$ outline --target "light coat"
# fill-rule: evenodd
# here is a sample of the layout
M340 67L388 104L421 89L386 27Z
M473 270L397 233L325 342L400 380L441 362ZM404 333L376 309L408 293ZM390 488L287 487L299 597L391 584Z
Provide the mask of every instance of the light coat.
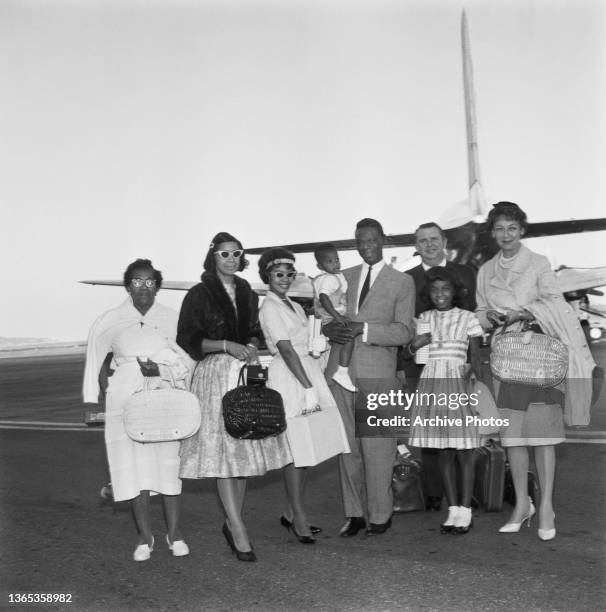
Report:
M527 309L538 321L544 332L556 337L569 347L569 360L564 417L568 425L589 425L592 394L592 374L595 364L575 311L564 299L556 278L547 258L530 250L522 244L511 269L509 280L506 284L497 273L499 253L479 269L477 284L477 315L483 327L487 329L492 326L486 317L486 311L492 309Z

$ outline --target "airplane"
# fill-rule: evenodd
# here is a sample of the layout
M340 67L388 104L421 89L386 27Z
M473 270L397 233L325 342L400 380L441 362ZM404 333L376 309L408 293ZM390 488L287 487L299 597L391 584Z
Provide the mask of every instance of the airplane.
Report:
M473 74L469 33L466 13L463 9L461 22L464 104L466 123L469 191L467 199L447 209L437 221L445 231L449 258L456 262L470 265L477 268L496 253L497 247L487 228L486 218L488 209L481 182ZM566 300L578 302L581 309L587 309L587 295L604 295L596 289L606 284L606 267L590 268L572 268L562 267L555 272ZM525 238L540 237L606 230L606 218L562 220L529 224ZM289 295L307 305L313 297L311 279L304 274L298 274L293 283ZM415 247L415 237L414 233L393 234L386 236L385 247ZM294 253L311 253L320 242L310 242L283 245ZM163 281L163 289L187 290L198 283L190 281ZM329 240L339 251L356 249L355 239ZM81 282L86 284L122 286L122 280L86 280ZM261 297L267 293L267 286L259 283L252 283L253 288ZM259 255L267 247L246 248L246 254Z
M477 269L486 261L495 255L498 248L487 227L486 219L489 208L483 192L480 170L475 99L469 30L465 9L463 10L461 20L464 104L466 124L469 192L467 199L447 209L438 220L438 224L444 229L447 240L446 252L452 261L473 266ZM556 274L564 296L569 301L580 300L589 294L604 295L595 288L606 285L606 267L590 268L573 268L561 267ZM540 237L606 230L606 218L589 219L552 221L530 224L524 238ZM386 236L385 247L415 247L415 233L406 233ZM311 253L318 246L319 242L282 245L295 253ZM326 240L333 244L338 251L353 250L357 247L354 239ZM266 247L247 249L248 254L260 254Z

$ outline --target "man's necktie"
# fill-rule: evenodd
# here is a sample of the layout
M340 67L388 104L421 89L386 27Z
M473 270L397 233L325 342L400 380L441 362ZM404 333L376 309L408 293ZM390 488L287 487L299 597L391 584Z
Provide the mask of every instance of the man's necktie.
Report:
M372 266L369 266L367 275L363 284L359 298L358 305L358 310L360 309L369 291L370 287L371 276Z

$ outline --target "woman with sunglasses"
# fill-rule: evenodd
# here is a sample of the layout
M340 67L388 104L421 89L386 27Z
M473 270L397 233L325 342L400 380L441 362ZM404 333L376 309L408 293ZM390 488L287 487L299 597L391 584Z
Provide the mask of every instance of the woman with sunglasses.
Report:
M280 518L280 523L286 528L291 530L300 543L314 544L313 534L321 530L308 524L303 505L305 468L342 453L350 451L343 425L335 402L325 380L319 361L308 354L308 321L302 307L288 298L287 293L296 276L294 255L283 247L274 247L263 252L258 263L261 280L269 285L269 291L261 306L260 320L267 346L274 358L269 366L268 385L281 393L287 419L287 434L293 455L293 462L284 469L289 505L288 511ZM309 434L319 433L322 439L317 441L318 448L311 449L307 438L302 435L300 426L307 426ZM300 417L306 415L321 417L302 424ZM313 415L321 410L323 415ZM313 427L322 428L321 432Z
M236 274L248 265L241 242L229 233L221 232L214 237L206 255L201 282L189 290L183 302L179 319L177 342L197 363L190 389L200 398L202 418L200 432L182 442L180 475L184 478L216 478L218 492L226 517L222 531L233 553L242 561L255 561L256 559L242 516L247 477L265 474L269 470L278 469L293 461L285 434L260 440L240 440L233 438L225 431L222 414L222 399L226 392L236 386L239 372L243 364L256 362L260 335L258 316L258 297L247 282Z
M155 297L162 284L162 275L148 259L138 259L129 265L124 273L123 283L129 296L123 304L106 312L95 321L89 334L83 388L84 403L97 403L100 395L99 374L109 352L113 353L112 366L115 371L109 379L106 397L105 438L114 502L130 500L139 536L138 543L133 555L135 561L149 560L154 544L150 521L150 494L162 494L167 527L166 542L174 557L189 555L189 548L182 538L179 526L179 502L181 490L181 480L178 475L179 461L179 441L141 444L128 437L123 422L123 410L131 396L144 387L144 377L149 377L152 388L175 386L184 388L189 372L186 355L175 342L177 327L177 312L156 302Z

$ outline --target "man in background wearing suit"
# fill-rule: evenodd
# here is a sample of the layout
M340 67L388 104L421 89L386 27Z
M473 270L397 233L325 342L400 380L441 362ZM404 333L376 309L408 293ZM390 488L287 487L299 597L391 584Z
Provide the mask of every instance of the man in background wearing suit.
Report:
M347 296L347 316L351 322L347 328L331 321L322 330L334 342L343 342L355 337L354 351L350 367L350 375L361 393L390 391L401 387L396 375L397 347L411 341L414 334L413 321L415 290L411 278L386 264L382 252L385 236L381 224L373 219L362 219L356 226L355 239L358 252L363 260L362 264L342 271L348 283ZM332 376L336 368L336 350L331 352L325 375L339 409L348 437L351 453L339 456L340 481L346 521L339 534L344 537L353 536L366 527L365 515L368 519L367 535L380 535L390 527L393 510L393 498L391 490L391 480L396 451L396 439L392 437L355 437L355 395L333 381Z
M414 279L416 292L415 318L432 306L423 300L423 294L426 284L425 272L434 266L443 266L449 269L456 277L464 289L464 300L461 308L473 311L477 308L475 299L476 285L475 272L471 267L447 261L445 253L446 239L444 232L438 224L429 222L419 226L415 232L416 240L415 247L423 262L417 266L405 272ZM426 498L426 507L430 510L440 510L443 488L438 463L438 453L436 449L422 449L421 456ZM401 357L398 361L398 372L404 372L409 385L414 386L424 366L416 364L407 346L404 346Z

